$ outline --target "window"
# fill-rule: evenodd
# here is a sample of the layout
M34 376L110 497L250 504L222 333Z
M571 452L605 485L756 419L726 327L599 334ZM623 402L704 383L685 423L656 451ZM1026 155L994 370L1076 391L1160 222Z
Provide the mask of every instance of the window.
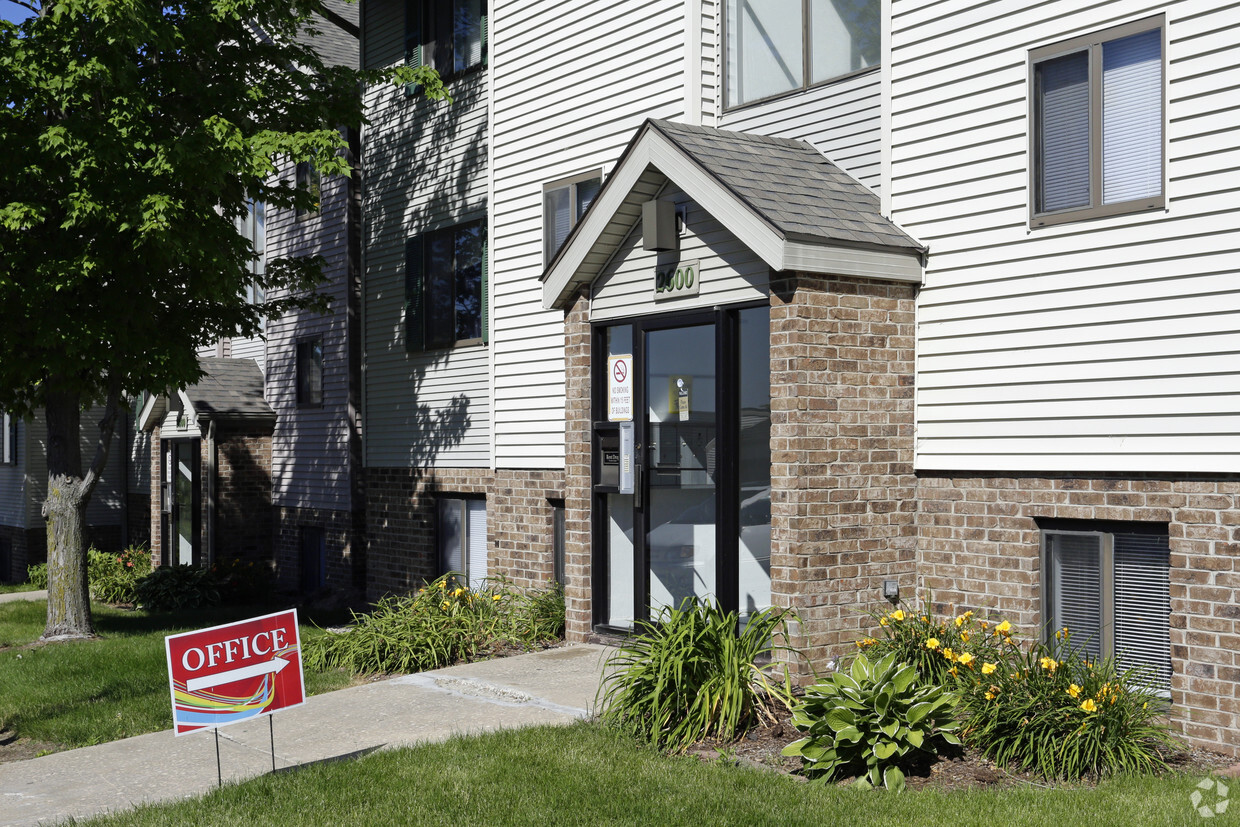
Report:
M296 360L296 392L298 405L307 407L320 406L323 400L322 386L323 374L323 347L321 338L297 343Z
M727 107L738 106L827 81L840 76L877 65L880 57L880 0L728 0L725 19L727 56L725 84Z
M297 220L319 213L321 198L321 177L316 164L311 161L304 161L297 164L296 171L296 188L300 191L309 193L313 202L313 208L298 207L295 212Z
M1033 221L1034 226L1162 207L1165 203L1163 189L1163 21L1161 17L1140 21L1085 38L1078 38L1031 52L1033 95L1032 163Z
M565 570L566 546L566 516L565 505L562 500L551 501L552 517L552 538L553 580L562 586L567 586Z
M597 170L549 184L544 187L544 243L545 261L549 263L566 240L572 229L583 216L601 189L602 183L602 170Z
M441 572L457 572L464 577L466 585L471 589L479 589L488 575L487 562L487 521L485 500L448 497L438 499L438 532Z
M15 465L17 461L18 428L16 419L5 413L0 424L2 431L0 435L0 464Z
M487 335L487 242L485 221L477 221L419 235L408 240L406 252L406 349L413 351L464 344L486 343Z
M1115 657L1121 668L1145 668L1154 687L1167 693L1171 674L1169 634L1169 544L1166 526L1154 527L1136 523L1114 525L1111 530L1044 530L1044 609L1048 634L1067 626L1073 634L1073 642L1094 657Z
M299 537L301 573L301 586L303 593L312 593L326 586L326 539L324 527L314 526L299 526Z
M247 199L247 213L236 221L238 232L251 243L256 258L250 263L250 271L256 276L247 289L247 301L252 304L262 304L265 300L265 292L260 279L265 275L266 251L265 202Z
M487 0L406 0L406 64L412 67L428 65L444 76L461 73L483 66L487 61ZM411 86L406 93L414 94L416 86Z

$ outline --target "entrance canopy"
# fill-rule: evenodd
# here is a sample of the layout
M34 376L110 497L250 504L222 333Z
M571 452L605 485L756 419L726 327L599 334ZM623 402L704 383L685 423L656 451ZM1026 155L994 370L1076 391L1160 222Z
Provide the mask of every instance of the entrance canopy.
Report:
M630 142L597 198L543 273L543 302L546 307L560 307L582 286L592 282L641 219L642 203L656 198L668 181L680 188L776 271L798 271L921 283L925 248L880 213L879 198L805 141L769 137L648 119Z
M199 357L199 365L205 373L197 383L177 391L175 401L159 394L149 397L139 415L139 425L145 430L151 430L161 423L169 407L186 412L188 421L196 423L211 421L250 426L256 432L270 432L275 424L276 414L264 397L264 377L256 362L246 358Z

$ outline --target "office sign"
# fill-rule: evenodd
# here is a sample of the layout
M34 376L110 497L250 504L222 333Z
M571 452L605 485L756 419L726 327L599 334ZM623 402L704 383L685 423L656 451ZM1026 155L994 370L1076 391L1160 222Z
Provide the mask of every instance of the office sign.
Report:
M296 610L289 610L205 629L168 636L165 641L176 735L233 724L304 703L305 693Z

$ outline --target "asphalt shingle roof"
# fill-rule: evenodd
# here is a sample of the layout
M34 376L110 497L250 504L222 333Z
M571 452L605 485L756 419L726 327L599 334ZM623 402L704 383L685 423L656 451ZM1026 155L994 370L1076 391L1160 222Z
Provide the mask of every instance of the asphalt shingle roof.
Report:
M756 135L651 119L648 124L690 156L702 169L722 183L787 240L851 244L920 250L922 246L881 214L879 198L873 192L839 168L806 141Z
M204 419L229 420L274 420L275 412L264 399L264 376L253 359L210 357L199 357L199 363L205 374L197 383L186 388L186 393L194 407L196 415Z

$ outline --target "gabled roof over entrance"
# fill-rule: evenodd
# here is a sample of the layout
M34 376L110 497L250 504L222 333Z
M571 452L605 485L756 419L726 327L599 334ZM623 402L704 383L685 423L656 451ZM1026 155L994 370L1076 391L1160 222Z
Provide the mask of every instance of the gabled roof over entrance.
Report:
M806 141L769 137L651 119L646 121L626 148L605 186L543 274L543 300L545 307L559 306L580 287L593 281L641 218L641 204L655 197L668 181L680 188L776 271L792 270L921 282L924 247L881 214L878 196L832 163Z
M242 358L199 357L199 365L205 373L197 383L180 390L176 394L183 408L187 409L194 421L210 421L253 424L273 428L277 416L264 397L264 377L254 359ZM167 399L157 394L148 400L140 415L139 424L146 431L159 424L167 409Z

